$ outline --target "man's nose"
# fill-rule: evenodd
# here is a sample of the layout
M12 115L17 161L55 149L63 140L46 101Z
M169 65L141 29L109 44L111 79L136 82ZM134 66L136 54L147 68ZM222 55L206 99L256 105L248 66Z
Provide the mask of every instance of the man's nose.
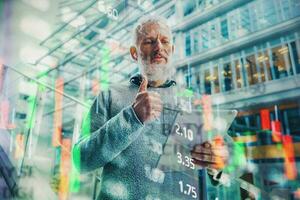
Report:
M159 40L161 39L157 39L155 43L154 50L157 51L162 50L163 46L161 41Z

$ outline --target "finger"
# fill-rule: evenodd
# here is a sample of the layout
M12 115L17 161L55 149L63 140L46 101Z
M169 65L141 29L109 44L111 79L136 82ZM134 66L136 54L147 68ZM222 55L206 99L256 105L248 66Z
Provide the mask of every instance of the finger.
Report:
M142 81L139 88L138 92L141 93L139 92L143 92L147 91L148 80L146 76L143 76L142 79Z
M195 159L194 163L195 165L207 168L210 168L218 170L222 170L225 166L226 165L213 164L215 163L200 161L196 161Z
M201 146L205 148L211 148L212 146L213 145L209 142L207 141L201 144Z
M213 155L209 154L206 154L193 152L191 154L192 158L199 161L203 161L210 162L214 163L214 159Z
M162 105L162 102L160 98L158 98L150 96L149 98L150 100L151 106L153 104Z
M191 154L192 158L203 161L207 161L211 162L216 163L220 161L223 161L227 158L219 155L208 154L195 152L192 151Z
M149 118L154 119L158 119L160 116L161 114L162 113L154 110L151 112L151 117Z
M194 160L194 164L198 166L205 167L209 167L215 164L208 162L207 162L196 160Z
M229 156L229 153L227 149L223 148L211 148L209 149L201 147L196 147L198 148L194 148L191 152L201 154L207 154L219 157L226 158Z
M150 91L148 92L150 96L155 96L153 97L161 98L160 94L158 92Z
M194 146L193 152L202 153L210 154L212 151L212 149L210 148L206 148L201 145L198 145Z
M215 156L205 155L201 154L203 155L196 155L192 156L193 160L195 164L199 164L201 166L208 166L208 165L212 167L213 168L217 169L221 169L225 167L226 166L226 162L224 158L219 157Z
M228 149L224 148L214 148L213 150L212 148L213 155L216 155L220 157L224 157L224 158L229 156L229 152Z
M153 104L152 106L151 104L151 109L157 112L161 112L162 110L162 106L159 104Z

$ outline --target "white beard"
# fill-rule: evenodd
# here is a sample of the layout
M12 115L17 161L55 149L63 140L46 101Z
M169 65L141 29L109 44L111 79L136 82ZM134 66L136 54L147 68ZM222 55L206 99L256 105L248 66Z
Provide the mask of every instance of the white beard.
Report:
M170 58L168 59L168 63L164 64L150 64L150 61L146 60L142 60L140 57L138 60L139 67L141 74L147 77L149 81L161 81L165 82L166 80L170 80L170 78L174 75L175 71L174 67L172 66L172 62Z

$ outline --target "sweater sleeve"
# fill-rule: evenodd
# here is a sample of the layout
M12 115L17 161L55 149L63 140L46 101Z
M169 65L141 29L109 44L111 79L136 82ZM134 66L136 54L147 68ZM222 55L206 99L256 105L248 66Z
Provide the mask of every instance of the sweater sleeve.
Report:
M76 157L75 154L79 155L79 159L77 158L80 162L75 163L76 167L81 171L90 171L103 166L114 159L117 156L124 150L138 137L141 132L143 125L139 120L134 111L131 105L124 108L116 115L109 119L108 120L109 106L105 105L104 101L100 100L105 98L102 97L103 93L97 97L92 106L89 113L90 120L86 119L84 123L83 127L90 126L90 133L82 132L82 136L77 143L73 146L73 157Z

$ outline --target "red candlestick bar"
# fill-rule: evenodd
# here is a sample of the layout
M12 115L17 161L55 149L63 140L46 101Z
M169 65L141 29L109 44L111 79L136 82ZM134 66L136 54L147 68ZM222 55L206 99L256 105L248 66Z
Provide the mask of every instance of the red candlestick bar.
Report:
M92 80L92 92L94 96L97 96L99 93L100 89L100 85L98 80L97 79L93 79L95 80Z
M60 172L60 177L59 192L59 200L67 200L68 198L69 188L70 182L69 178L69 174L71 171L71 149L72 143L70 138L64 138L66 139L62 139L61 152Z
M14 155L15 159L18 159L23 157L24 151L24 135L20 133L16 135L15 142L15 150Z
M210 131L212 128L212 121L213 117L212 110L211 97L208 95L203 95L202 98L203 117L204 123L204 130L206 131Z
M261 111L260 109L261 125L261 129L264 130L271 130L270 115L270 111L267 109L262 109Z
M289 135L283 135L282 137L283 149L284 157L284 161L285 175L288 180L295 180L297 177L297 170L295 160L294 151L293 140L291 136Z
M61 145L62 131L62 120L63 114L62 110L63 104L63 95L57 92L55 92L55 104L54 123L54 130L52 139L52 143L54 147L57 147ZM64 84L63 78L58 78L56 81L56 89L62 92L63 92L63 82Z
M5 100L1 102L0 105L0 128L4 128L3 129L7 128L9 120L9 101L7 100Z

